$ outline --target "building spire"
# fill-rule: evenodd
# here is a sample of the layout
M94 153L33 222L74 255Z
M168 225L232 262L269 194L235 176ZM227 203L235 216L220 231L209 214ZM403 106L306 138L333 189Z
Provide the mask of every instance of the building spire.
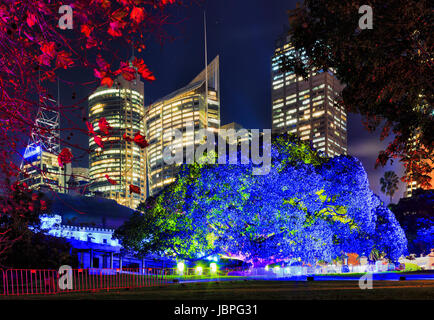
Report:
M205 127L208 128L208 73L207 44L207 37L206 18L206 11L204 11L204 45L205 65Z
M131 59L134 60L135 56L134 49L134 44L133 41L131 45L132 49Z

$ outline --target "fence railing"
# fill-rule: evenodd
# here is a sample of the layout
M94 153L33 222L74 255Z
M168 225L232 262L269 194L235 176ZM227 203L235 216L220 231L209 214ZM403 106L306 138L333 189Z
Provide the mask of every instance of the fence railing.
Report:
M124 269L72 269L72 289L67 288L61 291L69 292L78 291L101 290L148 287L153 286L164 285L169 283L165 269L157 268L132 268Z
M57 270L44 270L22 269L10 269L5 271L3 279L5 288L4 293L6 295L17 295L40 294L53 294L57 292Z
M115 289L148 287L166 285L172 282L168 276L168 269L156 268L124 268L122 269L73 269L63 274L59 274L57 270L10 269L5 271L0 268L0 295L10 295L59 294L66 292L77 292L107 290Z
M4 295L5 291L6 291L5 282L4 272L1 268L0 270L0 295Z

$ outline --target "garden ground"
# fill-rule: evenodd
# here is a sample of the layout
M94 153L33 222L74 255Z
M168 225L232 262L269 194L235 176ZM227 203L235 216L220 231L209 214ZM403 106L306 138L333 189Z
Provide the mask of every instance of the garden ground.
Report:
M249 280L232 280L228 281L217 281L182 283L171 284L167 286L117 290L92 292L66 293L55 295L37 296L4 297L0 300L7 299L55 299L83 299L102 300L109 299L132 300L261 300L355 300L434 300L434 280L388 281L373 281L373 289L361 290L358 285L358 281L271 281Z

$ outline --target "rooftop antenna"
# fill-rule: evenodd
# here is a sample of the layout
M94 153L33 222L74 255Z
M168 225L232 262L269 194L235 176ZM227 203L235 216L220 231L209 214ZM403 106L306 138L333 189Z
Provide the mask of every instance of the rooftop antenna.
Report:
M138 69L137 68L133 66L133 62L135 59L134 45L134 41L131 41L131 54L130 63L130 67L133 67L136 71L135 78L133 83L136 84L137 84L137 80L140 80L140 77L138 73Z
M58 133L59 131L58 140L59 148L60 150L60 145L61 141L60 136L60 80L58 76L57 78L57 111L59 115L59 120L57 125L58 127Z
M205 65L205 119L206 121L205 128L208 128L208 76L207 47L207 38L206 19L206 11L204 11L204 45Z

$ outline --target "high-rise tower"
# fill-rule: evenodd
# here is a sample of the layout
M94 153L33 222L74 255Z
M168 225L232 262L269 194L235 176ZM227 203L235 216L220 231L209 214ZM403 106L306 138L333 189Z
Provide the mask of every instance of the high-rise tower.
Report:
M175 181L175 176L178 171L178 165L168 165L164 162L163 155L164 149L170 145L183 146L184 156L186 153L186 147L193 144L195 149L201 142L194 138L196 132L201 129L207 129L217 134L220 127L220 96L219 73L219 56L217 56L209 65L186 86L158 100L147 107L146 118L146 135L149 139L150 146L148 148L148 177L150 194L154 195L167 185ZM182 142L173 140L172 129L177 129L183 132ZM186 129L192 124L194 128L193 136L190 136Z
M120 204L135 209L140 202L146 200L146 149L140 147L136 144L123 138L124 134L129 137L133 137L138 132L143 135L145 130L144 121L144 83L138 79L127 81L120 75L115 81L112 89L102 85L88 98L89 108L89 121L92 125L96 134L102 137L104 142L104 148L99 147L95 142L93 137L89 138L90 153L89 158L89 165L90 191L102 193L103 197L114 199ZM107 137L99 127L100 118L105 118L112 129ZM139 188L139 192L130 192L130 185Z
M34 125L31 132L29 141L24 153L20 168L21 170L20 181L25 183L32 189L38 189L45 188L62 193L65 192L65 173L66 167L61 168L58 163L57 156L60 151L60 126L59 103L52 99L40 97L39 106Z
M347 154L347 115L345 110L336 103L343 86L336 78L332 69L326 72L319 70L310 70L307 81L293 72L284 72L281 67L285 58L293 54L300 54L303 61L307 62L307 57L295 51L291 43L290 36L277 40L275 52L272 58L272 126L273 132L288 132L297 134L303 140L310 140L316 149L322 151L329 156Z

